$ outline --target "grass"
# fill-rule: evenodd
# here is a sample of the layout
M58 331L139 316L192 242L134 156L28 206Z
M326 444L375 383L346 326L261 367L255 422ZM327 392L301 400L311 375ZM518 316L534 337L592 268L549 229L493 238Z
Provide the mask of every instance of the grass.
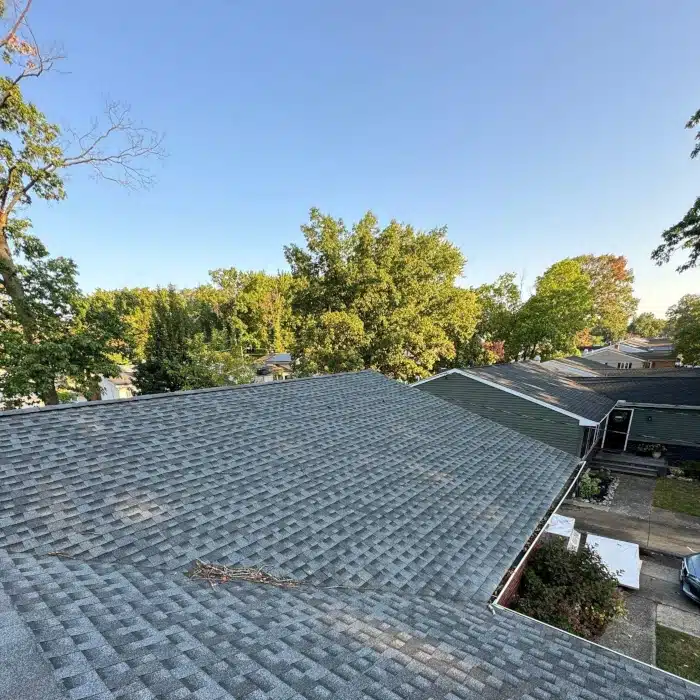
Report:
M683 481L675 479L663 478L657 480L653 500L653 506L668 510L700 517L700 481Z
M700 683L700 638L699 638L658 625L656 625L656 665L660 668L692 681Z

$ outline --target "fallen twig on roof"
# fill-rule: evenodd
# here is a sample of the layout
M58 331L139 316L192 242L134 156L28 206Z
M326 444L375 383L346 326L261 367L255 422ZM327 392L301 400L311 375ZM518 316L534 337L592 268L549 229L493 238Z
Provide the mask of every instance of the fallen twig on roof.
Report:
M196 560L192 568L185 574L192 579L208 581L212 587L219 584L234 581L242 581L265 584L280 587L294 587L299 585L299 581L291 578L279 576L267 572L260 567L248 567L214 564Z

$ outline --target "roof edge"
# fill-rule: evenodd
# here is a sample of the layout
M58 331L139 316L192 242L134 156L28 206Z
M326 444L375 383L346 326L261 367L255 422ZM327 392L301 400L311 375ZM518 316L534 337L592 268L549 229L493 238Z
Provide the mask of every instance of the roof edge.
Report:
M117 404L121 405L138 401L144 401L178 397L200 394L240 390L250 390L284 386L296 383L330 378L349 375L369 373L381 375L378 371L371 369L365 369L352 372L342 372L306 377L302 377L281 381L252 383L168 392L140 395L124 398L89 401L73 402L55 405L37 406L0 411L0 419L17 417L58 410L70 410L105 407Z

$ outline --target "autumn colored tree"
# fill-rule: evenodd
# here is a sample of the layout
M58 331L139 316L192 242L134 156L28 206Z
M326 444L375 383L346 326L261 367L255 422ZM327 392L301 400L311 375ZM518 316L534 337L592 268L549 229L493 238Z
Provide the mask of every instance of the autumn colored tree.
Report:
M695 267L700 259L700 197L698 197L683 218L662 233L662 242L653 252L651 257L659 265L669 262L673 254L680 250L688 251L688 259L676 268L679 273ZM685 128L693 130L700 126L700 109L686 123ZM695 133L695 144L690 154L690 158L696 158L700 152L700 130Z
M634 273L628 266L627 259L623 256L605 254L599 256L585 255L573 259L580 264L583 272L589 276L593 301L592 324L590 331L593 336L601 336L605 342L614 342L625 337L630 319L634 314L638 305L638 300L634 296Z

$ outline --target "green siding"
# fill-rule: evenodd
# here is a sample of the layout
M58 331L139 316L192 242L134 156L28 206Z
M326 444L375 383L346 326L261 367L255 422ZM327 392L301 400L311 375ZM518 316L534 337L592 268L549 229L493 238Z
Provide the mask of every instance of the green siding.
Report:
M432 394L545 443L579 457L584 428L578 424L578 420L487 385L457 374L450 374L416 386L415 388Z
M664 444L672 444L683 445L700 444L700 410L691 410L663 408L646 408L634 407L634 412L628 440L644 442L656 442Z

